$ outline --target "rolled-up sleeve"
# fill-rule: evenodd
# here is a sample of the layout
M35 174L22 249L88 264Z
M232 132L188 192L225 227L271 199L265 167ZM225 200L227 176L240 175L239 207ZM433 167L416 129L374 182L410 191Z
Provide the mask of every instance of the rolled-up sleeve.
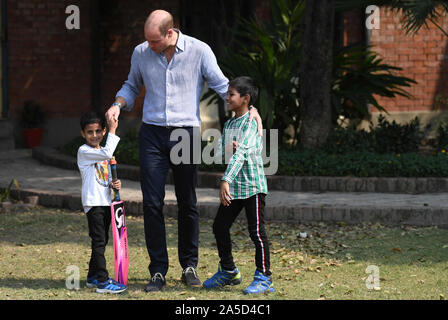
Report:
M208 86L219 94L221 98L225 101L228 89L228 85L229 81L227 77L226 78L218 65L217 60L211 49L208 45L204 44L204 47L201 64L201 70L205 80L207 81Z
M116 97L120 96L125 99L126 103L126 107L123 109L128 111L132 109L134 105L135 100L139 94L143 83L143 79L140 71L139 64L140 54L136 48L133 52L131 59L131 65L129 74L127 79L124 83L121 89L117 92Z

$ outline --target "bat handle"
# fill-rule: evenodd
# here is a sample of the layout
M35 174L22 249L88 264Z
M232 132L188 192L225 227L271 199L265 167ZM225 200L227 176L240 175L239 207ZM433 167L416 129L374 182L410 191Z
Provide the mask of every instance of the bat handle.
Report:
M115 159L115 157L112 157L109 162L111 169L112 177L112 181L116 181L117 179L117 163ZM114 200L112 201L120 201L120 195L118 190L114 189Z

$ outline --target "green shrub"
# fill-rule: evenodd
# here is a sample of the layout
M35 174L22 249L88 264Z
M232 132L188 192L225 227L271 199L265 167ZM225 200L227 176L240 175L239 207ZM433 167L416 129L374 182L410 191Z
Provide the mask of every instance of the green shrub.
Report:
M115 152L115 157L118 163L133 165L139 165L140 161L139 160L139 147L138 132L133 130L127 133L120 141Z
M374 137L371 133L364 130L357 130L351 127L344 128L337 125L330 134L328 138L326 143L323 148L327 153L334 154L343 154L348 152L357 151L368 151L375 152L375 142Z
M424 133L420 130L420 123L418 117L417 117L408 124L399 124L394 121L391 123L386 120L384 116L380 115L378 118L378 126L370 128L375 140L375 151L382 154L387 153L397 153L418 152L420 143Z
M380 154L395 153L401 153L418 152L423 137L423 133L420 129L420 123L417 117L408 124L399 124L394 121L390 122L381 114L378 118L378 124L376 127L370 126L370 132L363 129L357 130L352 127L343 128L338 126L333 129L328 138L326 144L323 148L324 151L331 154L343 154L349 152L375 152ZM440 138L439 137L440 145L444 147L448 145L448 129L444 128L439 128Z
M435 145L438 151L443 150L448 150L448 124L443 124L438 127L436 140Z
M279 151L279 166L278 175L316 176L345 176L370 177L443 177L448 175L448 159L446 153L440 152L434 155L420 155L416 153L392 154L380 154L366 151L358 152L350 152L343 154L330 154L323 151L291 150Z
M278 149L278 168L277 175L306 176L346 176L369 177L441 177L448 176L448 160L447 149L441 149L433 155L421 155L414 151L416 142L419 138L418 121L413 121L409 124L401 125L382 119L378 127L369 132L362 130L355 130L351 128L336 128L332 133L324 149L315 151L286 148ZM138 133L133 131L122 137L115 153L118 163L134 165L139 165ZM59 149L64 153L76 157L77 151L80 145L84 144L83 137L77 137ZM223 172L227 166L218 164L206 165L202 162L198 170L216 172ZM448 130L445 126L440 129L440 146L448 135ZM201 151L208 142L203 141Z

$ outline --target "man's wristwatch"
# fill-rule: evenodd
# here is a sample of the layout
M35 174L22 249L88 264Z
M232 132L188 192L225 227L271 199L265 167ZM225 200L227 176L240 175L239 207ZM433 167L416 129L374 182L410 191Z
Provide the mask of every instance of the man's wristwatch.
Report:
M122 106L121 103L117 102L115 102L110 106L118 106L121 111Z

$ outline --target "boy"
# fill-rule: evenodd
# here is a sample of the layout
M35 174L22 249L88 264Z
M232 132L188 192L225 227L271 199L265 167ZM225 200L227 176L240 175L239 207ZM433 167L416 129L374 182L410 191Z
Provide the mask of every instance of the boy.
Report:
M120 180L112 182L108 160L112 158L113 154L120 139L115 133L118 125L118 120L112 119L108 121L109 131L107 138L105 147L99 146L106 132L106 121L104 117L99 115L93 111L89 111L80 118L81 134L87 142L78 149L77 162L82 178L82 202L88 221L89 235L92 239L91 246L92 250L86 284L90 288L97 287L96 292L101 293L120 293L126 290L127 286L120 284L109 277L106 267L106 260L104 254L106 246L108 242L108 234L111 221L111 214L110 210L111 198L111 188L118 190L122 189Z
M217 273L203 283L204 287L208 289L241 283L241 275L233 260L231 249L230 229L241 210L245 208L248 225L249 234L255 246L255 257L256 269L253 282L242 292L248 294L270 292L274 291L270 269L270 260L268 239L264 227L264 221L263 217L267 184L263 168L263 162L261 156L262 142L257 130L257 124L255 120L249 121L249 106L255 103L258 93L258 89L250 77L238 77L230 82L226 99L229 111L235 111L235 116L227 121L224 125L222 140L217 151L217 156L222 157L222 150L229 151L236 150L232 156L222 179L220 189L220 205L213 224L213 231L215 235L220 262Z

